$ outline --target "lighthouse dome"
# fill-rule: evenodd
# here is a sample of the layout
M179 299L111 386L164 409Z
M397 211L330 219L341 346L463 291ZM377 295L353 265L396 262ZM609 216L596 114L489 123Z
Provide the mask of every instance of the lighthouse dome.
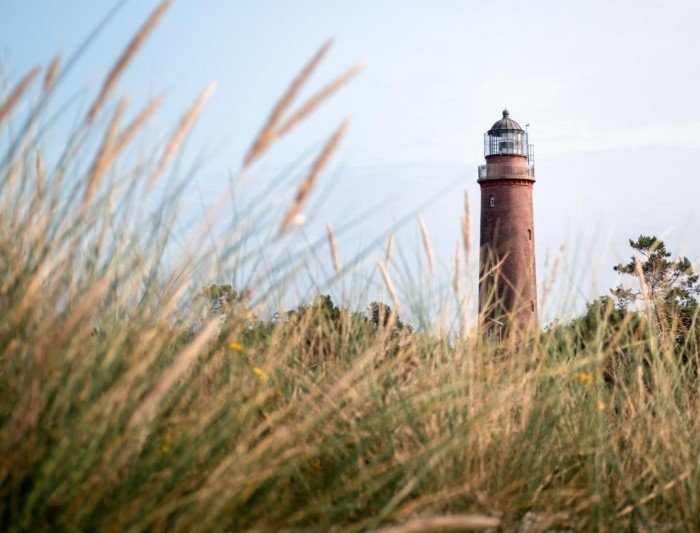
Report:
M524 131L518 123L514 120L509 117L509 113L508 109L504 109L502 113L502 118L493 124L488 133L499 131Z

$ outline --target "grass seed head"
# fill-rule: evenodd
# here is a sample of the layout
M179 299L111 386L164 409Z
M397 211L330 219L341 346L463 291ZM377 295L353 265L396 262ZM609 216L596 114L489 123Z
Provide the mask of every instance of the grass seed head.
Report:
M150 34L158 24L165 13L170 6L172 0L163 0L154 10L134 36L108 74L103 83L101 89L89 110L87 116L87 123L93 123L119 79L144 43Z

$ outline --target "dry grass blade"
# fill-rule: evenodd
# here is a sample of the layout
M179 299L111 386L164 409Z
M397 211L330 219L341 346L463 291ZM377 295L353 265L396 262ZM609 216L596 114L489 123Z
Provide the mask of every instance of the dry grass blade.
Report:
M378 267L381 274L384 282L393 304L396 315L400 312L400 306L398 296L392 281L389 273L385 265L380 261L378 261Z
M121 134L117 136L117 132L120 122L122 116L126 106L126 102L122 100L108 131L100 151L93 164L88 182L88 186L83 204L83 209L86 209L89 202L93 195L101 177L107 169L120 155L140 128L152 115L157 109L162 101L162 97L158 97L152 101L138 114Z
M93 103L88 113L87 118L88 123L93 123L96 117L116 83L128 65L162 17L170 5L172 0L163 0L154 10L132 39L107 76L97 97Z
M181 146L184 140L200 114L206 103L214 92L215 84L210 84L199 96L194 103L181 119L179 126L166 146L165 150L152 175L148 185L148 190L151 190Z
M44 79L43 86L43 90L46 94L52 87L58 75L59 70L61 63L61 58L60 54L57 54L50 64L47 70Z
M127 105L126 99L122 99L118 105L113 117L108 127L102 144L93 162L88 178L85 193L83 200L83 211L86 210L96 190L101 177L114 160L114 148L122 117Z
M363 67L363 63L358 63L350 69L331 82L313 96L292 115L279 129L276 133L277 139L287 133L314 111L317 107L350 81Z
M36 162L36 191L37 197L40 197L44 190L45 184L45 167L44 163L43 158L40 153L37 153Z
M286 212L279 230L279 235L286 233L301 210L318 180L320 175L327 165L331 156L345 133L349 124L349 120L345 120L339 127L330 138L314 163L312 168L309 174L299 187L295 200Z
M417 215L420 228L422 239L428 262L429 272L434 275L435 272L435 266L434 255L427 227L423 218L420 214Z
M0 123L2 123L4 119L36 78L41 70L37 67L27 73L11 92L5 101L0 107Z
M207 346L208 342L218 333L220 324L216 320L212 320L197 336L194 340L179 353L171 365L162 375L153 388L135 410L128 425L132 427L149 423L155 415L158 402L184 373Z
M336 239L331 223L327 223L326 226L329 245L332 260L335 272L338 274L342 271L338 252Z
M277 135L277 127L284 112L288 109L299 92L325 55L333 42L328 40L319 50L299 74L279 100L244 158L243 165L244 168L251 164L262 155L267 148L275 139Z
M385 264L388 266L390 263L393 251L395 238L394 238L394 234L390 235L388 240L385 258Z
M664 492L672 488L677 484L688 478L689 472L685 472L673 480L668 482L661 487L658 488L638 501L636 505L629 505L620 511L617 516L620 517L625 516L633 512L636 506L644 505Z
M86 317L97 310L97 306L101 299L110 282L109 277L103 277L94 282L87 292L78 302L71 311L62 325L63 333L67 337L80 325L84 325Z
M553 262L551 270L549 274L545 279L543 283L542 298L542 306L545 306L547 303L549 295L557 278L558 271L562 258L564 247L565 246L561 245L558 253Z
M454 275L453 282L453 287L456 295L459 299L462 293L461 282L461 271L460 250L460 246L459 241L457 241L455 251Z
M454 515L450 516L443 516L423 517L417 518L399 526L383 528L378 530L383 533L421 533L425 531L460 531L473 530L498 527L501 522L500 518L483 515Z
M465 265L469 266L469 262L472 244L472 237L471 226L472 226L470 198L467 190L465 190L465 197L464 214L461 221L462 229L462 236L465 255Z
M117 157L129 143L140 128L147 122L160 106L163 100L163 96L160 95L147 104L143 109L132 121L119 136L114 150Z

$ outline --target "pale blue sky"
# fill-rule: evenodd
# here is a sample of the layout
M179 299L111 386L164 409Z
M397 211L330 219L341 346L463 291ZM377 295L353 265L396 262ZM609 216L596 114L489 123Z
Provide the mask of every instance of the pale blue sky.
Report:
M210 198L226 187L225 172L234 168L278 95L318 47L331 36L336 42L308 92L360 59L366 63L365 71L274 152L259 172L282 165L301 152L315 146L346 116L352 117L352 127L336 157L335 184L309 231L321 230L326 219L338 224L380 200L394 198L380 214L339 243L347 256L386 225L418 207L424 199L447 186L447 192L423 212L441 262L450 266L465 186L477 201L476 167L483 161L482 136L506 105L521 124L530 123L531 142L535 144L538 181L535 186L536 237L541 279L545 254L566 242L570 250L581 242L587 251L568 257L565 268L578 282L580 300L603 292L616 281L609 266L627 256L626 238L650 232L667 238L673 250L697 259L700 255L699 177L700 145L700 3L691 0L643 1L407 1L269 1L177 0L118 88L136 103L164 90L169 100L156 124L165 129L205 85L214 80L218 88L195 132L190 146L222 146L201 171L197 186ZM15 79L34 64L46 64L58 49L67 57L114 4L100 1L1 0L0 5L1 78ZM81 90L92 91L155 2L133 0L127 3L82 59L64 86L64 97ZM415 223L405 230L407 242L415 238ZM592 266L601 275L580 275Z

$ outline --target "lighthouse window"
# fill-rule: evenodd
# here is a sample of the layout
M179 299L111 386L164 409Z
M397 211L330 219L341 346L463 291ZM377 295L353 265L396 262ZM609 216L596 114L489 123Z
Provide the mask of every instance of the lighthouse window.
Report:
M489 198L489 207L495 207L496 203L495 197L492 194Z
M534 312L535 310L535 308L534 301L530 301L530 303L531 311Z
M532 240L532 232L529 228L527 231L527 238L528 240Z

